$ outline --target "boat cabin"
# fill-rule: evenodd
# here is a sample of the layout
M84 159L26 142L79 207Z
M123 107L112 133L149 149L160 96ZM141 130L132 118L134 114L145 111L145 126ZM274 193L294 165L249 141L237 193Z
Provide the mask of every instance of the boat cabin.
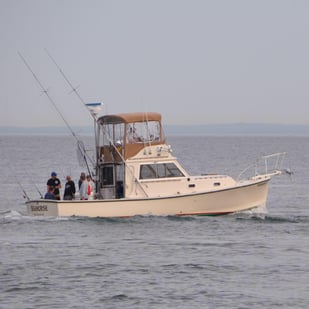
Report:
M125 182L134 178L131 171L126 166L126 162L135 158L149 146L156 146L165 144L165 140L162 129L161 120L161 115L157 113L152 112L150 113L134 113L111 115L106 115L101 117L97 120L96 149L97 164L96 168L97 182L97 194L98 198L121 198L126 196L126 189ZM145 174L145 168L142 174Z

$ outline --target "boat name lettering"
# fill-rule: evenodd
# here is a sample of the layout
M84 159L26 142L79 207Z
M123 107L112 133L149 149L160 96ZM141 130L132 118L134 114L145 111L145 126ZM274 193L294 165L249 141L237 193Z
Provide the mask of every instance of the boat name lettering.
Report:
M48 205L42 205L38 206L31 206L31 211L48 211L47 206Z

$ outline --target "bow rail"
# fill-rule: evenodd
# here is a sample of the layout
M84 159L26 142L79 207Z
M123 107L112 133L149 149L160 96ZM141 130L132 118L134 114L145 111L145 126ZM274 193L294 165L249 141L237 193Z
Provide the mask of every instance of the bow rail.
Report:
M238 175L237 180L244 179L246 175L252 175L248 177L249 178L253 178L263 176L270 176L279 175L285 173L291 175L292 173L289 169L285 169L282 167L286 156L288 154L285 152L279 152L281 153L276 153L268 155L263 156L258 159L252 164L250 165L246 168ZM253 173L254 176L252 176Z

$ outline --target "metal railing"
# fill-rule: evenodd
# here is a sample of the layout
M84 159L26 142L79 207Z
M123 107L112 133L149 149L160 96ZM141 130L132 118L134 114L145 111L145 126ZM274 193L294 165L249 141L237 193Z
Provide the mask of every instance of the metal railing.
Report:
M254 163L250 165L246 168L238 175L237 180L244 179L246 179L245 175L251 175L246 178L251 178L258 176L264 176L268 175L269 176L282 174L283 173L292 174L292 172L288 169L284 169L282 168L284 161L285 158L287 154L286 152L281 152L263 156L255 161Z

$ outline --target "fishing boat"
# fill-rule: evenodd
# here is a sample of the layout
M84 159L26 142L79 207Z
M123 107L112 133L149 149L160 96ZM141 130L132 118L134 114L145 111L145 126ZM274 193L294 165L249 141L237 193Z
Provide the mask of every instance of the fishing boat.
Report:
M172 149L167 143L163 131L161 114L153 112L146 113L129 113L101 116L95 119L95 160L93 170L95 185L94 199L84 200L50 200L44 199L30 200L26 202L28 214L35 216L74 216L97 217L128 217L140 215L145 216L165 216L169 215L178 216L186 216L223 215L266 206L269 182L273 176L282 174L281 163L285 154L280 153L262 157L266 167L261 173L255 168L252 176L235 178L226 175L216 174L207 174L192 176L184 169L173 154ZM268 163L268 159L276 160L275 168L270 169Z

